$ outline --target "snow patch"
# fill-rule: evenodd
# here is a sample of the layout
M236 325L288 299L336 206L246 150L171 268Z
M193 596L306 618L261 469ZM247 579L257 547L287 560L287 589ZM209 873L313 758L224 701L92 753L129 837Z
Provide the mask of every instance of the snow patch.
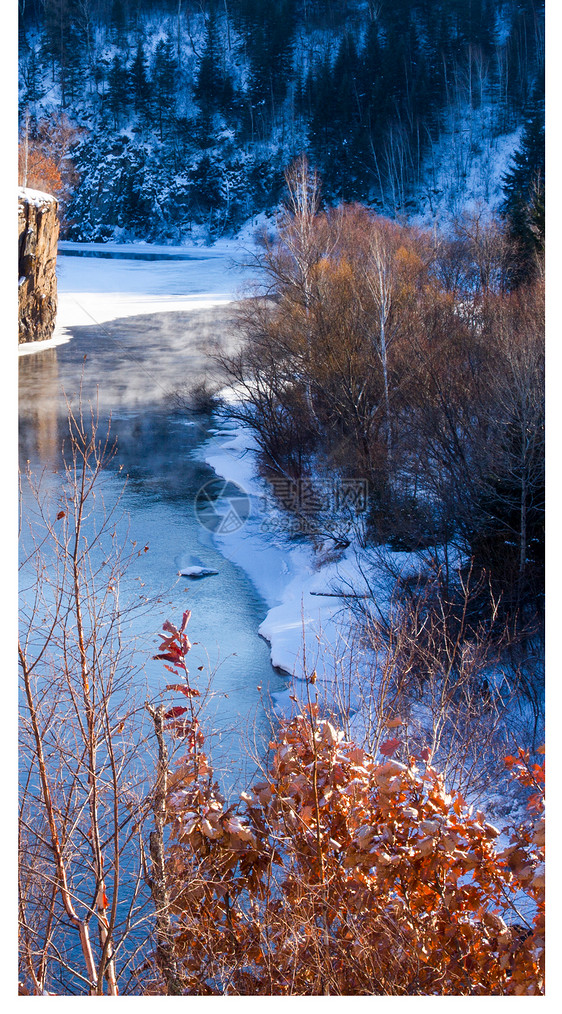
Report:
M55 338L63 337L72 327L106 323L114 320L138 315L191 310L197 311L227 304L237 298L239 290L249 271L239 264L241 249L239 244L225 240L211 249L202 249L194 246L173 248L148 244L104 244L102 249L105 254L139 253L157 257L161 254L190 252L189 259L148 260L122 257L113 260L110 256L67 256L70 250L100 253L100 244L82 244L60 243L57 267L58 291L58 307Z
M57 199L53 195L40 191L22 187L18 188L18 199L24 200L28 203L37 208L39 208L43 205L57 203Z
M18 346L18 356L22 356L34 354L62 345L70 341L70 336L65 329L60 328L60 332L56 336L46 340L24 343Z
M350 659L349 629L351 617L347 594L360 595L367 592L357 545L353 543L335 559L329 553L325 563L311 543L295 543L285 531L287 522L264 482L255 473L255 442L253 436L242 424L229 431L217 431L206 446L205 460L218 475L241 486L251 499L251 513L245 524L234 532L214 536L219 552L246 572L269 608L258 632L270 643L272 664L299 682L316 670L318 684L333 701L336 663L341 670ZM283 712L290 709L289 694L295 692L293 688L275 696L276 707ZM388 602L390 594L387 578L381 576L379 594ZM403 554L411 564L410 554Z

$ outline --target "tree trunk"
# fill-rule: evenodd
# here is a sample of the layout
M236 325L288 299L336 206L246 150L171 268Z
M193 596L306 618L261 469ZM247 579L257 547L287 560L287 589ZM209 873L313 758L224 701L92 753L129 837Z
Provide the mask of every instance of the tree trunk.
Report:
M166 804L168 769L168 754L164 738L163 725L164 707L160 706L157 710L147 703L146 708L153 720L159 752L156 783L154 793L153 807L155 830L149 834L149 847L153 869L153 875L150 885L156 912L156 953L159 966L165 982L167 995L182 996L183 992L172 945L173 931L170 915L170 904L164 857L164 830L167 808Z

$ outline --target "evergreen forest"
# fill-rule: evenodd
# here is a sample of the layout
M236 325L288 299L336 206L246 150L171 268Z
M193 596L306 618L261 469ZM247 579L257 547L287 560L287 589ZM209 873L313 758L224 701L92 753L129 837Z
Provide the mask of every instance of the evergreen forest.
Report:
M22 153L27 144L26 179L48 179L62 201L65 237L77 240L138 239L176 243L234 235L245 222L276 207L283 193L283 169L304 151L321 176L325 203L360 201L389 216L419 215L438 224L460 212L467 195L497 206L504 197L502 174L511 155L518 154L507 183L510 213L516 222L527 199L530 182L541 171L544 113L544 3L537 0L96 0L20 0L20 98Z

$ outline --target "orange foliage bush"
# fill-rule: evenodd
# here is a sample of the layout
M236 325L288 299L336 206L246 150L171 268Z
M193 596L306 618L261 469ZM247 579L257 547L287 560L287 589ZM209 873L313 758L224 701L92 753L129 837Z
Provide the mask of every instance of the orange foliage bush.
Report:
M169 833L167 873L174 928L173 946L185 993L196 995L537 995L543 992L544 950L544 874L543 765L532 764L524 751L506 760L516 779L533 793L529 796L529 822L513 830L509 844L498 846L500 831L468 807L460 795L447 792L441 776L420 756L393 757L402 748L395 719L377 758L356 747L330 721L320 718L316 703L310 699L306 713L280 722L269 771L238 804L226 807L205 754L184 656L189 646L182 632L167 623L166 655L189 706L168 710L168 730L188 747L168 779L167 802Z
M56 196L60 191L62 184L61 174L53 159L47 156L32 143L28 145L27 158L27 172L25 171L26 159L25 142L20 141L18 151L19 181L20 185L24 186L24 179L29 188L46 192Z
M48 119L43 119L27 128L20 136L18 148L18 185L52 194L64 203L68 201L78 179L71 157L71 151L81 133L80 129L73 126L65 114L61 113Z

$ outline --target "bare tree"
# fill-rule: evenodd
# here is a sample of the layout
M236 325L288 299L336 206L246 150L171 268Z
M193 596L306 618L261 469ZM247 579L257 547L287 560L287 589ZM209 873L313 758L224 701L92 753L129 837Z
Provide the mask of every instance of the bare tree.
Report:
M381 222L373 226L369 233L368 259L365 268L365 281L375 306L377 323L376 352L380 357L382 365L385 403L387 449L389 470L392 462L392 439L388 367L388 348L394 336L390 325L395 277L394 258L396 245L394 241L395 230L390 222Z
M282 241L294 265L294 284L302 296L304 312L307 322L307 345L309 356L312 356L312 338L309 323L312 295L313 273L322 253L317 241L317 224L316 220L320 206L320 182L317 172L309 167L307 157L303 155L285 172L285 180L287 188L287 199L286 210L281 222ZM306 389L307 404L312 417L315 415L311 392L311 385L307 382Z
M109 437L98 439L96 417L69 410L69 433L63 484L47 491L30 473L22 480L30 487L34 515L26 519L26 531L22 536L21 592L22 604L19 649L21 690L19 843L20 855L20 976L23 990L39 996L48 993L117 994L133 972L135 950L146 937L142 926L150 896L144 887L142 830L145 774L139 759L145 733L133 700L133 660L123 625L125 612L119 605L119 584L132 554L119 550L115 511L103 508L99 476L113 454Z
M481 206L472 213L466 213L454 222L454 235L464 247L467 264L465 282L468 288L481 294L485 295L491 292L502 292L506 291L510 260L513 256L513 247L509 240L505 224L498 219L490 216L485 207Z

